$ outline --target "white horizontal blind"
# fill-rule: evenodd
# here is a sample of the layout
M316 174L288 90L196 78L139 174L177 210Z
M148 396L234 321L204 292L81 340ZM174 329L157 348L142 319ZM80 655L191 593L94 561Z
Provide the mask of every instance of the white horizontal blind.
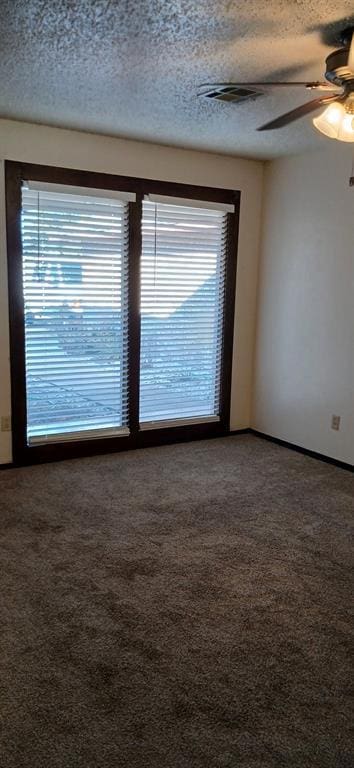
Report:
M127 425L127 310L128 204L122 200L94 196L91 190L86 194L32 189L22 188L22 230L27 408L27 437L29 444L48 440L81 439L128 432Z
M143 204L141 283L141 359L140 382L140 422L143 429L152 426L157 422L162 426L206 420L217 420L220 414L220 389L226 261L227 215L226 211L210 208L155 202L146 199Z

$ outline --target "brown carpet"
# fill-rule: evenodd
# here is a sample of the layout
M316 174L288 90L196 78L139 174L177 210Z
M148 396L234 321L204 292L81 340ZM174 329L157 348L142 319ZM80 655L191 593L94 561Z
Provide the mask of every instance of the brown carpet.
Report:
M249 435L5 471L0 474L1 530L1 718L3 730L0 768L276 768L280 767L352 768L354 764L353 732L352 595L350 572L352 563L351 538L354 504L354 475Z

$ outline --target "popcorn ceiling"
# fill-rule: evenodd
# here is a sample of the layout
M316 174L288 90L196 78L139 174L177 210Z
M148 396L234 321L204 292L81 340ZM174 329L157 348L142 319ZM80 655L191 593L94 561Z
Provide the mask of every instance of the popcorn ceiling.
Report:
M307 80L321 79L332 33L353 11L352 0L329 6L328 2L300 0L265 2L248 0L107 0L1 0L2 38L0 57L0 117L22 120L186 147L261 158L272 157L324 145L313 129L310 119L305 119L288 128L268 134L258 134L255 128L269 119L298 105L312 96L303 89L270 93L254 102L237 105L205 101L197 96L199 85L203 83L272 79Z

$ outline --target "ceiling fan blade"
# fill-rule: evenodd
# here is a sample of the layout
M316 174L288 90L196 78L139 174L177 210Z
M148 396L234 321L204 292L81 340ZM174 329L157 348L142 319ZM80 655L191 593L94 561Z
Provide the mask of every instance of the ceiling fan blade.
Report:
M346 16L343 18L339 18L322 24L309 26L306 31L311 33L315 32L319 33L320 40L323 44L332 48L338 48L343 45L348 44L343 41L343 29L345 32L349 28L354 26L354 15Z
M293 122L318 109L323 105L325 105L335 101L339 101L341 99L337 95L333 95L318 98L308 102L290 111L267 123L257 129L259 131L263 131L277 129L285 126Z
M199 86L201 88L219 88L228 86L231 87L239 87L244 88L251 87L268 88L287 87L285 88L294 87L301 87L309 89L314 89L329 91L333 92L337 89L336 85L327 83L323 81L307 81L271 82L248 82L236 83L232 82L218 83L206 83Z

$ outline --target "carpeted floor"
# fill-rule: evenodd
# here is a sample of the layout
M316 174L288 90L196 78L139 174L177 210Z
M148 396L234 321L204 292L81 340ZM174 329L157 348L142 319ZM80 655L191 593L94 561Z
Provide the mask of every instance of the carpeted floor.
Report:
M1 690L0 713L3 730L0 768L317 768L353 768L353 639L351 567L353 563L351 532L354 514L354 475L251 436L239 436L1 472Z

